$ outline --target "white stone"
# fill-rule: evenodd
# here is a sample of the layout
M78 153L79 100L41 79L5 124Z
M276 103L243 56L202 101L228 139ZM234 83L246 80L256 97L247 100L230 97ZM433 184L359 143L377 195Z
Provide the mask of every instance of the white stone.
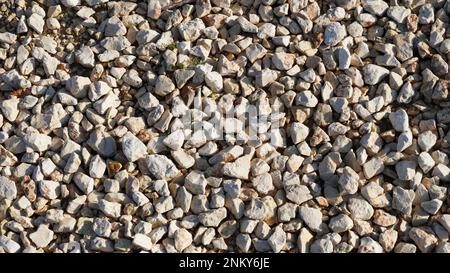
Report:
M82 190L85 194L88 194L93 191L94 187L94 179L90 177L83 173L79 172L73 176L73 179L78 188Z
M150 155L146 157L146 162L150 173L158 179L167 179L169 180L173 178L177 175L178 175L179 171L172 161L170 159L163 155Z
M43 248L47 246L53 239L54 232L53 231L49 229L47 225L41 224L36 231L30 234L29 236L32 242L39 248Z
M122 150L124 154L130 162L133 162L140 159L145 157L147 154L147 148L143 142L138 138L130 132L128 132L123 136L122 141Z

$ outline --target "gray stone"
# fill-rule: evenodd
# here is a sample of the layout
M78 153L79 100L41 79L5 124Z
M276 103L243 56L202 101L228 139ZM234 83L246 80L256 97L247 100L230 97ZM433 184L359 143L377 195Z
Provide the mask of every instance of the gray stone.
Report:
M277 253L281 251L284 247L286 243L286 234L282 227L279 224L278 226L274 228L273 232L270 236L267 241L271 248L272 248L273 252Z
M334 46L338 44L346 35L346 27L337 22L334 22L330 24L325 28L324 37L324 43L327 45Z

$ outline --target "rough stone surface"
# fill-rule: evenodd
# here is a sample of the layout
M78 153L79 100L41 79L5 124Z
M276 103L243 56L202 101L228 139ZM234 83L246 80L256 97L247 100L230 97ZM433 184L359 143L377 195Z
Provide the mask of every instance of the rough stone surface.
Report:
M347 0L325 1L289 0L170 0L124 1L91 0L23 1L0 1L0 222L0 253L98 253L102 252L197 253L231 252L320 253L405 253L426 252L449 253L450 121L449 69L450 57L449 21L450 5L448 0L422 1Z

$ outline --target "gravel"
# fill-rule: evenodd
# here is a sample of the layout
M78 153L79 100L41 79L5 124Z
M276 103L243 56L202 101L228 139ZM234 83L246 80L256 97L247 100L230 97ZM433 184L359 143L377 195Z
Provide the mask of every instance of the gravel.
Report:
M316 2L312 1L189 1L155 0L149 1L61 0L57 1L3 1L0 5L2 21L0 28L0 252L152 252L268 252L311 253L450 252L450 222L448 190L450 181L449 20L450 5L448 1L389 2L378 0Z

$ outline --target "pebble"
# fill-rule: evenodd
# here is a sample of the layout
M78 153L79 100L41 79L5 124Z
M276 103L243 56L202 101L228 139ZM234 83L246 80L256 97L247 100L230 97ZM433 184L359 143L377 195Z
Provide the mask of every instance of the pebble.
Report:
M273 232L267 241L271 248L272 248L273 252L278 253L282 250L286 243L286 234L282 228L281 226L276 226L278 227L275 227Z
M434 167L435 163L434 159L433 158L430 154L426 152L423 152L419 154L418 159L418 164L424 173L427 173Z
M345 167L342 174L339 178L338 183L342 190L349 194L355 194L358 190L358 186L359 176L353 169L349 167Z
M393 229L389 229L380 234L379 241L380 244L386 252L390 252L393 250L398 239L398 232Z
M320 239L313 242L310 247L310 252L313 253L332 253L334 248L332 241L328 239Z
M254 177L252 181L253 188L259 193L264 195L268 194L268 192L272 191L274 188L272 181L272 176L271 176L268 174L262 174L262 175Z
M394 129L398 132L404 132L408 130L409 130L409 120L408 115L405 110L401 109L399 111L393 112L389 114L389 119Z
M446 182L450 182L450 168L447 166L443 164L437 164L433 169L432 174L433 176L437 176L441 181Z
M397 244L394 250L395 253L416 253L416 251L417 247L413 244L409 243L405 243L401 242L402 243Z
M369 13L374 14L378 16L382 16L385 13L389 6L386 2L379 0L367 0L362 2L363 8L369 12Z
M78 6L82 3L81 2L80 0L61 0L61 3L66 7L72 8L73 7Z
M13 122L17 117L19 113L19 110L18 105L20 101L17 97L12 97L12 98L5 100L1 101L0 104L0 109L3 115L8 121Z
M202 213L198 214L198 219L200 223L207 227L217 227L223 219L225 219L227 215L227 210L224 208L220 208L212 210Z
M322 222L322 214L320 210L315 208L311 208L303 206L301 206L299 210L299 213L300 217L305 224L313 231L318 231Z
M247 180L250 170L250 156L246 155L239 158L234 161L234 162L230 163L226 163L223 167L223 174L230 177Z
M89 86L91 83L90 79L86 77L80 76L74 76L67 80L66 84L66 88L74 97L78 98L82 98L86 96L88 91Z
M13 240L9 238L4 235L1 235L0 238L0 248L8 253L15 253L19 252L21 248L19 244Z
M384 164L382 160L378 157L373 157L372 159L366 162L363 166L364 176L368 179L369 179L377 175L382 173L384 169Z
M348 49L344 47L338 49L338 55L339 65L339 69L344 70L350 68L351 62L351 55Z
M311 91L304 91L300 93L299 93L297 97L297 104L302 106L309 107L314 107L318 104L318 100Z
M294 144L297 144L307 139L308 136L310 131L309 127L306 126L306 125L296 122L295 122L291 125L290 130L290 135L292 140Z
M395 165L395 169L398 176L400 180L412 180L414 177L416 173L416 165L417 165L415 161L404 160L399 162Z
M174 234L175 248L180 252L181 252L190 245L191 245L193 240L190 232L183 228L179 228L181 229L176 230Z
M178 26L178 30L182 38L186 41L194 41L198 39L201 35L202 34L202 30L206 28L204 23L203 22L200 18L196 18L196 19L184 22L179 24Z
M437 136L432 132L429 130L428 130L424 132L420 134L419 134L417 142L422 151L427 152L435 145L437 140Z
M175 165L170 159L165 156L161 155L148 155L145 160L148 168L151 174L157 179L169 179L169 180L175 177L179 172L179 171Z
M383 67L376 65L372 64L368 64L363 67L362 73L363 71L364 83L365 83L369 85L375 85L377 84L387 76L389 75L389 70Z
M29 235L30 238L36 247L40 248L44 248L50 244L50 243L53 239L54 232L53 231L49 229L47 225L41 224L37 229L37 230Z
M295 60L295 55L293 54L281 52L278 52L273 55L271 60L276 69L281 70L287 70L291 69L294 64Z
M82 173L78 172L73 177L73 179L78 188L82 190L85 194L88 194L93 191L94 187L94 179Z
M210 72L212 73L207 73L205 76L205 82L210 89L214 92L221 92L223 89L223 80L221 75L217 72Z
M333 22L328 25L325 29L324 36L324 42L326 45L335 46L346 36L346 27L337 22Z
M348 204L348 208L350 212L353 219L365 220L369 220L373 216L374 212L373 208L367 201L360 197L353 197L349 199Z
M399 93L397 97L397 102L402 103L410 103L412 99L415 94L415 92L410 82L406 82L401 88Z
M186 177L184 183L184 185L188 191L189 190L192 194L205 194L205 190L207 185L207 181L203 174L199 172L195 171L191 171Z
M151 238L144 234L137 233L134 237L132 243L133 246L139 249L141 249L145 251L150 251L153 245Z
M90 47L86 46L84 46L75 52L75 58L78 63L83 66L89 68L93 68L95 64L94 55L94 54Z
M0 176L0 199L4 199L13 200L16 198L17 194L17 190L15 182L4 176Z
M13 44L17 39L17 35L13 33L7 32L3 32L1 33L0 34L0 42L9 44Z
M340 215L334 217L330 219L330 221L329 225L330 229L337 233L341 233L349 230L353 227L353 223L352 219L348 216L344 214L340 214Z
M89 176L91 176L93 178L102 178L106 170L107 166L105 162L99 155L96 155L92 157L90 162L89 165Z
M435 215L440 209L443 203L441 200L437 199L433 199L433 200L422 202L421 205L422 209L426 211L428 213L432 215Z
M405 22L406 18L411 14L411 10L405 7L401 6L392 6L390 7L389 7L386 14L391 18L396 21L396 22L401 24Z
M38 182L39 193L44 197L50 200L53 200L58 198L60 194L60 183L50 180L42 180Z
M383 249L381 245L370 237L364 237L362 238L361 238L359 247L358 248L358 253L383 253Z
M375 210L375 212L373 218L373 222L378 225L386 227L391 226L395 224L397 220L396 217L390 214L389 214L382 210Z
M242 183L241 180L237 179L232 179L234 180L224 180L222 183L225 193L231 198L238 198L241 192L241 187Z
M95 130L89 135L88 144L91 148L102 156L105 157L110 157L116 154L117 150L117 146L115 141L113 137L107 132L103 130L97 129L99 130Z
M397 186L393 190L392 204L392 208L397 210L402 213L409 216L412 210L413 197L414 195L412 191L409 191Z
M170 93L175 89L175 85L174 84L170 78L164 75L160 75L157 79L155 84L154 93L160 96L164 96Z
M246 48L245 52L246 56L251 63L253 63L257 60L262 58L266 55L267 51L262 45L258 44L253 44Z
M302 185L297 185L293 185L285 186L284 189L286 193L286 198L291 201L299 205L311 199L312 199L312 195L311 195L309 190L306 186Z
M432 251L435 246L437 242L437 238L433 235L420 228L415 228L414 226L409 232L409 236L415 243L419 249L422 253L428 253Z
M118 218L119 218L121 213L121 206L120 204L116 202L111 202L103 199L98 203L98 207L107 217Z
M33 29L33 30L39 34L41 34L44 30L45 21L44 21L43 17L42 17L36 13L33 13L28 17L27 22L28 26Z
M36 133L32 133L34 134L27 134L24 138L24 140L25 144L33 150L39 152L43 152L47 150L51 147L52 141L51 137L48 136L44 134Z
M434 20L434 10L432 5L430 4L424 4L426 5L422 5L419 11L419 13L418 22L421 24L429 24L433 22Z
M145 157L147 154L147 148L143 142L130 132L128 132L123 136L122 141L122 150L127 159L131 162L133 162L140 159Z

